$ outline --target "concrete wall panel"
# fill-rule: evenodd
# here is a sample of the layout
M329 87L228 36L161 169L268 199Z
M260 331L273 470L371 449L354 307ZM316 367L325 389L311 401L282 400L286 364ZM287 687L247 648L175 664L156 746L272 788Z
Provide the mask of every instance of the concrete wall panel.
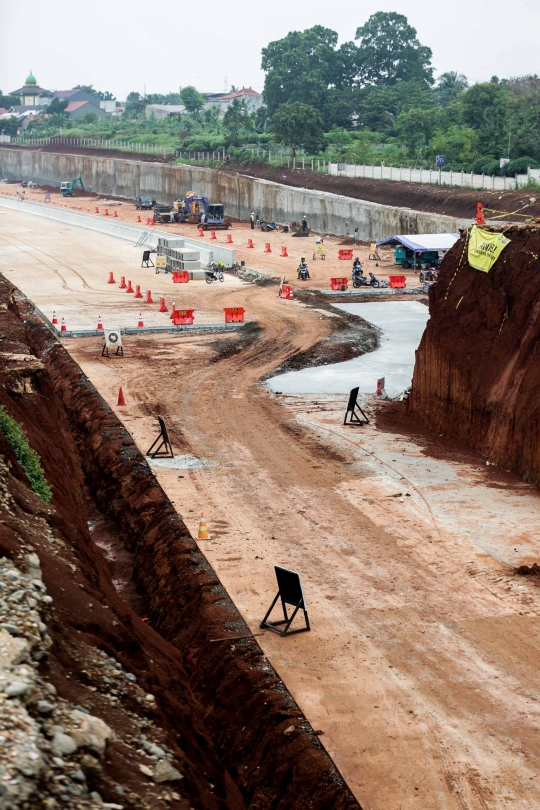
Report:
M0 147L0 178L33 180L39 183L58 186L60 182L82 176L85 187L100 194L123 197L130 200L140 194L148 194L163 202L171 202L191 189L215 202L223 202L227 216L248 220L252 211L260 213L263 218L280 222L299 221L305 213L311 229L317 232L342 235L357 228L360 240L375 241L396 234L455 232L461 222L452 217L393 207L328 193L292 187L228 172L178 164L165 164L108 158L59 154L34 150L19 150Z

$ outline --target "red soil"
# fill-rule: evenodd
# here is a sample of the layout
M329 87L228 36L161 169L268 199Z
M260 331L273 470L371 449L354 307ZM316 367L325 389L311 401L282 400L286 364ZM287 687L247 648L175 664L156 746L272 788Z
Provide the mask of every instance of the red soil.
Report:
M48 626L55 644L43 674L53 681L61 697L106 720L117 736L99 769L87 775L90 789L98 790L106 801L116 801L115 785L125 786L122 802L127 809L161 807L160 789L140 773L129 734L138 737L142 729L170 747L185 778L176 788L182 799L168 803L173 807L281 809L328 808L352 810L358 806L323 747L253 638L236 642L210 643L214 639L249 635L248 629L128 434L63 347L34 314L29 302L0 276L0 326L4 336L0 384L0 401L27 431L32 446L40 453L47 478L55 493L49 508L26 487L24 474L2 444L12 466L9 481L18 509L13 527L0 527L0 555L17 556L23 538L37 550L54 609ZM128 692L113 709L93 676L96 647L117 658L156 701L143 707ZM114 574L125 578L124 602L114 588L109 567L88 532L84 484L107 520L100 523L125 553ZM22 512L42 518L58 539L53 545L41 531L22 530ZM135 610L142 611L150 622L143 623Z
M536 485L540 484L539 424L540 412L540 367L538 363L540 340L540 228L536 226L513 226L504 232L511 241L488 274L473 269L466 261L463 237L447 255L441 269L439 281L429 294L430 317L418 351L409 405L409 413L432 430L464 441L494 462L516 472Z

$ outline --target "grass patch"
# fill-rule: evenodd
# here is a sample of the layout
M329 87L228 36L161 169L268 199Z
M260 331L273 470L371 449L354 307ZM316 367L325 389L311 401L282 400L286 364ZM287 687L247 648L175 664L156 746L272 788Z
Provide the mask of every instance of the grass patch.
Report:
M10 444L17 460L25 472L32 490L48 504L52 498L52 489L47 483L39 454L30 447L27 435L22 426L13 419L5 410L4 406L0 405L0 431L6 438Z

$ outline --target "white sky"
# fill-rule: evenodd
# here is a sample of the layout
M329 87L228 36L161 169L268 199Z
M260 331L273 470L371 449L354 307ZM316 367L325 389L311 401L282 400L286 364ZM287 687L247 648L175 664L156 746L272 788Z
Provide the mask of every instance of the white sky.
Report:
M311 0L293 4L290 0L209 0L191 3L185 0L47 0L0 0L0 88L5 94L21 86L31 68L40 86L49 89L68 89L78 84L93 84L96 89L112 91L122 101L130 90L167 93L192 83L202 92L223 92L226 76L228 85L247 86L262 91L264 75L260 68L262 47L294 30L303 30L317 24L337 30L341 42L353 39L357 27L376 11L394 11L405 14L416 29L421 42L431 47L436 73L457 69L473 81L487 81L492 75L505 76L539 73L540 2L536 0L491 0L488 4L469 0L456 0L446 5L420 0L365 0L362 4L345 0Z

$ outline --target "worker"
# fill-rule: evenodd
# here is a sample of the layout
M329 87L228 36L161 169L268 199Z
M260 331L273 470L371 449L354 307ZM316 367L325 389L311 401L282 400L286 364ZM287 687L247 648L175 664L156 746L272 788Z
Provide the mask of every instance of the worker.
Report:
M353 263L353 272L359 268L363 267L362 266L360 261L358 257L356 257Z
M201 223L205 223L206 221L206 214L204 211L201 216Z
M310 279L310 276L307 263L305 257L302 257L297 269L297 278L301 280L305 280Z
M173 223L175 219L175 215L174 206L170 213L170 222Z
M308 229L308 225L306 217L306 215L304 215L302 219L302 232L306 232Z
M254 212L252 212L250 217L250 221L251 229L254 230L255 228L256 217Z

